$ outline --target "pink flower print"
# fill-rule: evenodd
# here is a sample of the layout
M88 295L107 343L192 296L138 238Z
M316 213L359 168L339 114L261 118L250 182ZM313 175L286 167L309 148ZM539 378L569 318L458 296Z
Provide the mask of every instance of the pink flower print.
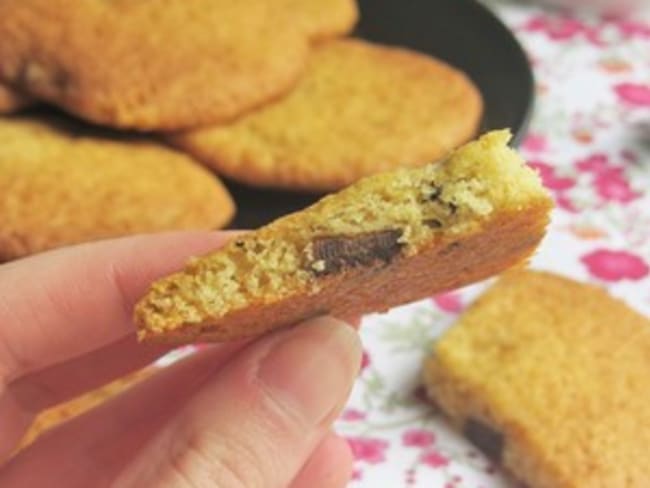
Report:
M555 202L558 208L560 208L568 212L573 213L578 212L578 209L570 198L565 194L560 192L555 195Z
M430 467L435 468L439 468L447 466L450 462L448 458L439 452L433 449L429 449L423 453L420 459L422 463Z
M620 18L614 21L615 25L622 35L626 37L639 37L643 38L650 39L650 25L643 22L638 22L633 20Z
M462 311L463 307L459 293L450 292L440 294L433 297L433 300L440 309L448 313L458 313Z
M402 435L402 445L409 447L418 447L422 448L427 447L431 445L435 442L435 437L433 433L429 431L422 429L411 429L406 431Z
M626 82L627 83L621 83L614 85L613 89L621 100L626 104L637 107L650 107L650 85L639 84Z
M560 191L565 190L572 188L575 184L575 179L568 177L556 177L554 174L543 179L543 183L548 189Z
M625 204L638 198L640 194L632 190L628 181L623 176L621 171L612 170L604 172L595 177L593 183L597 193L604 201L617 202Z
M371 361L369 353L365 350L363 350L362 355L360 369L360 373L362 372L370 365Z
M522 143L522 148L527 151L533 153L544 152L547 148L547 142L546 138L542 135L535 133L529 133Z
M634 151L627 149L623 149L620 154L623 159L629 162L634 162L638 161L638 156Z
M607 58L601 60L598 64L601 69L607 73L618 74L630 71L632 69L632 65L626 61L618 58Z
M365 462L371 464L378 464L385 461L385 451L389 445L387 441L379 439L359 437L353 437L347 439L353 454L355 460Z
M569 189L575 185L575 180L568 177L560 177L556 176L554 168L546 163L538 161L532 161L528 164L538 171L544 185L551 190L560 191Z
M582 144L588 144L592 142L594 137L592 132L587 129L575 128L577 129L572 130L571 134L576 141Z
M352 422L362 420L366 418L365 412L352 408L348 408L343 411L340 417L344 421Z
M607 170L611 168L609 160L607 155L600 153L596 153L591 155L584 159L578 160L575 165L579 171L584 172L600 173Z
M540 32L546 34L550 39L559 41L571 39L584 31L584 26L579 22L574 19L568 18L555 18L539 15L531 18L524 26L524 30L531 32Z
M639 280L645 278L650 271L650 267L641 257L626 251L617 251L605 249L598 249L581 257L581 261L587 268L590 274L605 281L615 282L627 279L630 280Z
M363 476L363 472L360 469L356 468L352 471L351 476L351 480L353 481L357 481L361 480Z
M606 44L602 40L600 36L600 29L592 27L585 27L583 31L586 39L594 46L603 46Z
M589 225L579 225L576 224L569 226L570 232L578 238L584 240L591 240L600 239L607 236L607 233L601 229L597 227Z

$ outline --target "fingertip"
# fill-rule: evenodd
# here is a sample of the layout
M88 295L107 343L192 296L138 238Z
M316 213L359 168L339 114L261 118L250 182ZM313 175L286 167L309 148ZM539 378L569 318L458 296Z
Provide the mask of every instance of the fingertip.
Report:
M306 425L316 426L328 421L345 400L357 374L362 354L361 344L358 334L349 324L331 317L318 317L304 322L299 326L271 337L271 344L267 353L260 361L257 374L262 383L280 403L289 406L304 419Z

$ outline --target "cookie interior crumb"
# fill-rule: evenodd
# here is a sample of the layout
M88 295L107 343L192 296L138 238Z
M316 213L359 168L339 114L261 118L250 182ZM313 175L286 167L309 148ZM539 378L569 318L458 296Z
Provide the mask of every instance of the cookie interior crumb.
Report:
M190 324L200 324L206 316L217 318L245 306L269 304L279 297L287 297L305 288L316 294L319 289L318 275L327 272L327 262L314 249L318 239L346 239L393 231L401 255L408 256L416 253L420 246L439 235L452 236L470 231L493 212L518 211L547 197L535 172L527 167L519 155L507 146L510 134L505 130L489 133L459 149L445 161L420 168L406 168L365 178L337 194L325 198L306 210L280 219L250 235L245 235L231 242L223 249L207 257L193 260L183 272L154 283L147 299L136 307L136 317L146 317L146 327L140 328L140 338ZM276 239L281 227L282 240Z

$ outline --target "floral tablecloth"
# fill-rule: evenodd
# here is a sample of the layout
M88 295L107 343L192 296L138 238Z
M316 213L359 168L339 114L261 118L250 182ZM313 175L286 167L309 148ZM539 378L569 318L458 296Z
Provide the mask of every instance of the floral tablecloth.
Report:
M650 12L642 12L624 19L599 18L548 10L534 3L491 0L485 2L513 29L527 51L535 71L537 83L536 111L522 150L555 197L557 205L549 233L532 265L537 268L555 271L582 280L598 283L650 316ZM483 288L485 283L397 309L385 315L366 317L361 331L366 349L362 369L350 401L337 425L338 432L348 437L357 461L351 488L399 488L403 487L480 488L517 486L449 427L442 416L426 403L419 381L420 363L430 344Z

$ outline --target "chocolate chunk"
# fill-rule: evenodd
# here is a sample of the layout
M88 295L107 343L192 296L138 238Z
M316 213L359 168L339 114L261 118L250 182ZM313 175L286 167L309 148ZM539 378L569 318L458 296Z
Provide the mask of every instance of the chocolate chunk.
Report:
M319 275L325 275L339 272L346 268L352 268L362 266L368 266L378 262L388 263L399 254L402 246L398 241L402 234L402 230L390 229L382 231L373 232L352 236L337 236L319 237L313 243L314 262L311 267L313 272Z
M431 201L444 206L448 212L448 215L452 216L455 215L458 209L458 205L453 202L444 201L442 198L442 194L443 190L440 186L433 184L431 186L431 190L427 197Z
M434 229L438 229L442 227L443 225L441 221L437 219L428 219L423 221L424 225Z
M470 441L490 459L494 462L500 463L503 453L505 440L503 434L482 422L470 417L465 423L463 429L464 436Z
M434 201L438 201L440 196L442 193L442 188L436 185L432 185L432 189L428 196L429 200Z

